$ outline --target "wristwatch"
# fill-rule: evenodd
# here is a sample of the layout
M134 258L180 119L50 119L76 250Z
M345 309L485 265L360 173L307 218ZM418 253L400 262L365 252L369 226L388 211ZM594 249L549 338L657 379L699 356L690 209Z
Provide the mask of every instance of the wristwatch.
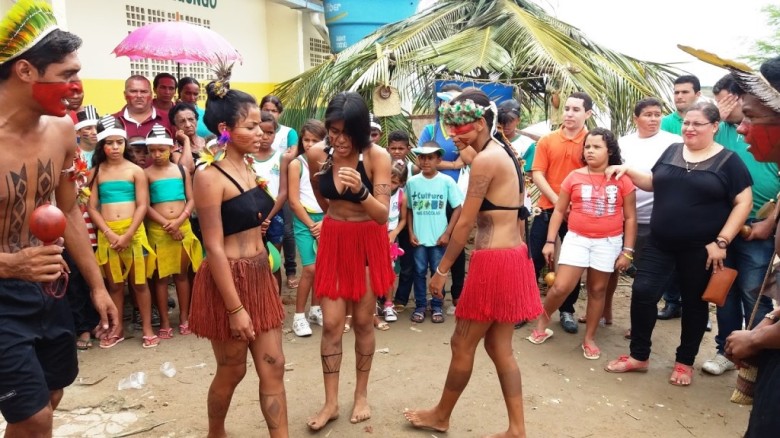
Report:
M777 316L771 313L767 313L764 318L767 319L771 320L773 323L777 322L778 318Z
M721 249L727 249L728 245L728 244L725 240L719 239L715 241L716 245Z

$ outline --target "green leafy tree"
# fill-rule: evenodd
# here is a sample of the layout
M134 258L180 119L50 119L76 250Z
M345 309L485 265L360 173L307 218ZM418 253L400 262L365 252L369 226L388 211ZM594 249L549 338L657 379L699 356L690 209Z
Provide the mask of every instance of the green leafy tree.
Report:
M393 86L399 90L403 101L412 103L414 113L431 113L433 98L432 83L437 79L510 83L515 85L525 105L549 110L552 95L565 96L574 91L584 91L593 97L597 109L611 119L612 129L620 135L630 128L632 109L637 101L648 96L666 96L678 71L665 65L643 61L615 52L592 41L578 29L551 16L535 3L527 0L439 0L432 7L405 20L384 26L357 43L319 65L279 85L274 93L290 106L283 114L283 124L299 127L307 117L321 117L325 105L334 94L347 90L357 91L371 104L372 92L376 86ZM389 129L401 128L411 131L407 117L389 117L383 121Z
M753 54L744 57L744 59L755 66L758 66L767 60L776 57L780 54L780 6L774 5L768 5L762 8L762 12L767 15L767 24L772 30L772 34L765 40L759 40L754 43Z

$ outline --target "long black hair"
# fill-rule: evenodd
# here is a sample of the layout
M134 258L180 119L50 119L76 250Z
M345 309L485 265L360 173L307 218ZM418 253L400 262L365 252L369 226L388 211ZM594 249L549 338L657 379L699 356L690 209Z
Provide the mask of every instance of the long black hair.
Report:
M372 144L370 137L370 118L368 108L363 98L357 92L341 92L332 98L327 107L325 114L325 125L326 129L330 129L331 124L337 121L344 121L344 126L343 133L350 137L353 146L362 152Z

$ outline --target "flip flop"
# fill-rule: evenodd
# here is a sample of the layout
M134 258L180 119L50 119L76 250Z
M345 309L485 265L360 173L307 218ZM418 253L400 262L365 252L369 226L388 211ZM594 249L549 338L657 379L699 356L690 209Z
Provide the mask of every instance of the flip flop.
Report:
M688 386L692 383L693 373L694 370L692 366L685 365L677 362L675 362L672 374L671 374L669 382L675 386ZM687 376L690 381L687 383L679 383L678 381L680 376Z
M169 328L165 329L162 328L158 330L158 337L161 339L172 339L173 337L173 328Z
M187 322L184 323L179 325L179 331L180 335L188 335L192 333L191 328L190 330L189 323Z
M583 351L583 355L586 359L593 360L598 360L600 357L600 349L596 346L591 346L584 343L581 346Z
M160 342L160 338L158 336L154 335L152 336L143 336L142 339L143 340L142 347L146 349L150 348L154 348L158 346Z
M602 326L606 326L611 325L613 324L612 320L605 320L607 319L602 317L601 319L600 317L599 324ZM578 323L585 324L587 321L587 315L576 318L578 322Z
M290 289L295 289L298 287L299 283L299 279L294 276L292 277L287 277L287 287Z
M552 337L554 333L551 329L547 328L543 333L536 331L538 330L533 330L531 335L525 338L530 342L537 345L542 344Z
M390 328L389 324L383 321L375 321L374 325L376 329L382 331L386 331L390 329Z
M612 373L640 372L648 372L649 362L645 361L645 366L637 365L633 365L630 361L630 356L626 355L622 355L617 359L608 363L605 367L605 371Z
M103 349L107 349L111 348L115 346L119 343L125 340L125 338L124 337L116 336L111 336L111 337L104 339L100 341L99 347Z

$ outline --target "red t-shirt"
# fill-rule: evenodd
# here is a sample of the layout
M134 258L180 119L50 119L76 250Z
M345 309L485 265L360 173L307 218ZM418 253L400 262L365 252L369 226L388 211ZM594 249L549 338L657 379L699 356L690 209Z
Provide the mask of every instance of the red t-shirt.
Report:
M623 233L623 198L635 190L633 182L625 175L616 181L611 179L607 182L604 174L584 174L573 170L564 180L561 186L561 191L568 193L570 197L571 209L568 220L568 229L580 235L590 238L602 238L618 236Z

